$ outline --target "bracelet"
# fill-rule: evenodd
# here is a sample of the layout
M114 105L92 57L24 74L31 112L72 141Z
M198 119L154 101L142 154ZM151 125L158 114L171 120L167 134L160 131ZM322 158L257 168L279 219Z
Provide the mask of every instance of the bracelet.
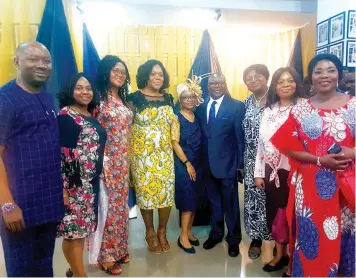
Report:
M70 197L66 194L63 195L64 198L68 197Z
M319 167L323 166L322 165L320 161L320 157L317 157L317 166Z
M184 162L182 163L186 165L189 161L190 162L191 161L187 160Z

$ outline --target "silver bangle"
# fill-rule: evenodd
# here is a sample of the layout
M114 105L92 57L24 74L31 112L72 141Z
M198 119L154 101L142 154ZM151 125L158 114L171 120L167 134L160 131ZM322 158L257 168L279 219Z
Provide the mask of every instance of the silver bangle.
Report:
M319 167L323 166L322 165L320 161L320 157L317 157L317 166Z

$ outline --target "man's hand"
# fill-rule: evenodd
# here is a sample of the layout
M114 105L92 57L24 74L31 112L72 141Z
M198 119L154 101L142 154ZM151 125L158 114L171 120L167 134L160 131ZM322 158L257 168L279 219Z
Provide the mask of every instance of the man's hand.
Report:
M237 179L239 183L243 183L243 181L245 177L244 169L237 169Z
M12 232L16 232L24 230L25 228L24 218L23 217L22 210L16 205L14 209L12 211L8 212L3 212L3 218L6 226L8 230Z

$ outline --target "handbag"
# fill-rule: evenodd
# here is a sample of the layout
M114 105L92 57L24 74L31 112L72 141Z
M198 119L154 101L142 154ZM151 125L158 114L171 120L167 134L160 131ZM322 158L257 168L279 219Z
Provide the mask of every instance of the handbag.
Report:
M355 206L355 171L354 167L351 169L349 169L342 172L338 172L336 176L337 176L338 186L339 184L340 191L347 203L350 208L354 210Z
M277 214L276 215L273 221L272 228L272 237L275 241L276 242L280 244L288 244L289 242L289 235L288 224L286 216L286 208L278 208Z

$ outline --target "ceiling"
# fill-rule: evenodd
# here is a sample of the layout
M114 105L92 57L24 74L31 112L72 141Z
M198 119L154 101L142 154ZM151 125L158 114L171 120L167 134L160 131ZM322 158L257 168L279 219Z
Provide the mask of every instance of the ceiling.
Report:
M265 11L288 12L293 12L312 13L316 12L317 8L317 0L219 0L167 0L163 1L159 0L100 0L102 2L115 2L130 5L151 5L164 6L187 7L212 8L215 9L224 9ZM78 0L78 2L90 2L99 1L99 0Z

